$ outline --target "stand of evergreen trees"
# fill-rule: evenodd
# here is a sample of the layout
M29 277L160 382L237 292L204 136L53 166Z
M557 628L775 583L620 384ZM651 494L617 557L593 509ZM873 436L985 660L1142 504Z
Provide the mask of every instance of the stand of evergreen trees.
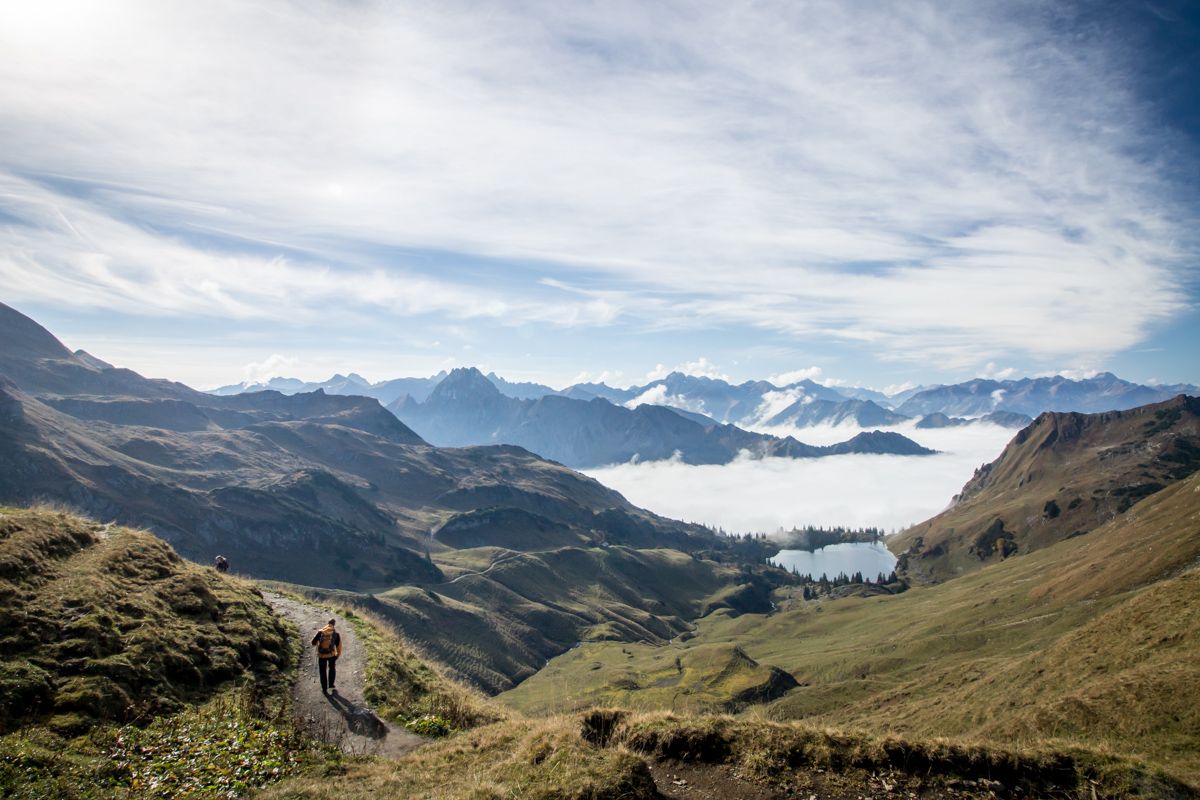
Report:
M843 586L854 585L873 585L887 587L890 592L896 593L907 588L906 584L898 578L894 569L887 575L881 572L874 578L864 576L862 572L856 572L851 575L840 573L832 579L823 574L819 579L815 579L810 575L800 575L794 566L791 574L802 582L802 595L805 600L817 599L823 595L828 595L835 589Z
M885 533L882 529L873 526L856 528L841 526L826 527L809 525L801 528L794 528L789 531L780 530L775 537L785 549L805 550L812 551L834 544L847 543L874 543L883 541Z

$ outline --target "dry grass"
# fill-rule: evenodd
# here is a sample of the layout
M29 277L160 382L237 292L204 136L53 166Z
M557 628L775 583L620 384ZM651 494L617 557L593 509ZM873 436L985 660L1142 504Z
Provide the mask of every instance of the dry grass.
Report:
M1176 398L1168 402L1100 414L1046 413L1017 435L1000 456L968 482L958 503L935 517L900 533L888 545L902 557L897 570L918 581L943 581L997 562L1012 553L1029 553L1098 528L1138 502L1200 469L1200 398Z
M322 781L293 779L263 791L262 800L363 800L380 797L425 798L429 800L632 800L658 797L648 764L658 762L717 765L727 774L790 795L820 791L823 796L854 797L880 790L931 796L993 797L998 787L1030 797L1165 798L1196 796L1187 787L1141 763L1093 752L999 749L945 742L845 734L795 723L785 724L721 717L679 717L669 714L634 714L618 710L594 710L583 714L534 720L518 719L477 729L426 747L402 761L352 764L344 776Z
M1036 797L1087 795L1093 788L1099 797L1149 796L1154 797L1189 796L1190 790L1171 777L1135 761L1082 750L1016 749L963 744L944 740L927 740L847 734L797 723L784 724L725 717L681 718L662 713L627 717L614 725L609 741L657 759L730 764L740 775L799 791L811 787L813 774L835 773L844 781L867 783L885 771L900 786L915 790L968 781L1000 782L1008 792L1014 790Z
M383 797L423 798L439 800L651 800L658 795L644 759L621 747L599 748L584 740L578 721L560 718L537 720L516 719L476 729L427 746L402 761L352 764L345 776L333 781L290 780L263 792L260 800L372 800Z
M341 609L342 615L351 620L367 649L367 663L363 698L383 717L399 722L407 722L425 715L433 715L448 720L455 728L471 728L501 720L509 716L509 712L476 690L461 683L450 676L434 661L405 639L384 619L360 607Z

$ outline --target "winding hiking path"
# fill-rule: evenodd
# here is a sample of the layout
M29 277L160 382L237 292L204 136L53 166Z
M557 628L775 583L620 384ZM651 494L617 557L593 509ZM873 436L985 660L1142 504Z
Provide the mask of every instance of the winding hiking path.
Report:
M272 592L264 592L264 599L276 612L296 625L304 648L297 681L293 691L296 715L308 730L323 740L336 745L346 753L375 755L397 759L419 747L425 740L411 732L381 719L372 712L363 700L366 654L357 637L351 624L339 619L338 630L341 637L343 654L337 660L337 692L323 695L319 684L315 649L308 644L314 633L333 615L329 610L295 601Z
M527 553L521 552L512 554L496 560L483 570L464 573L459 575L454 578L439 585L452 585L466 578L486 575L500 565L527 555L537 555L536 551L533 553Z

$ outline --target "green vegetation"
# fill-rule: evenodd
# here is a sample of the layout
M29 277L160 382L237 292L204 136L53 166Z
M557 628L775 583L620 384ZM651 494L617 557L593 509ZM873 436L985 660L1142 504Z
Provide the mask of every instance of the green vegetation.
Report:
M350 620L367 653L367 663L364 681L364 698L381 717L403 724L413 732L428 736L444 736L455 730L475 727L505 718L507 712L477 692L449 678L432 662L404 640L383 620L361 609L336 608L344 618Z
M5 701L0 708L0 797L87 799L111 797L146 798L169 796L228 798L296 773L337 767L339 757L298 734L291 721L289 679L298 644L285 625L275 618L253 585L183 561L168 546L148 533L107 526L50 509L23 510L0 508L0 616L4 650L11 655L0 665Z
M700 714L742 710L752 704L776 699L797 685L790 675L769 664L759 664L734 643L698 644L693 646L667 647L638 644L593 643L583 645L568 656L553 661L535 677L499 697L510 706L535 713L583 710L600 704L635 709L661 709ZM718 616L727 617L729 612L718 612Z
M299 734L286 716L287 704L276 703L274 710L263 703L249 702L222 696L202 707L189 709L177 715L157 719L144 729L130 726L118 730L108 756L111 760L113 784L127 787L134 792L222 797L243 795L250 788L263 786L314 763L327 753Z
M157 718L144 727L99 723L84 736L68 739L43 726L31 726L0 738L0 796L15 800L57 798L64 800L95 800L118 797L134 800L166 797L225 798L244 796L248 791L292 775L335 773L341 769L340 754L299 734L290 720L286 692L262 697L251 689L225 691L200 706Z
M1045 413L1017 435L997 460L980 468L964 488L957 503L939 515L901 532L888 544L899 556L898 573L911 583L945 581L1018 554L1026 554L1093 530L1168 486L1200 470L1200 399L1181 396L1163 403L1099 414Z
M969 746L946 742L842 734L798 723L775 723L719 716L680 717L669 714L636 714L615 710L594 710L579 715L535 720L520 718L470 731L429 745L400 762L349 763L345 776L322 782L293 778L267 788L260 796L265 800L364 800L377 797L419 797L434 800L528 800L649 800L659 797L652 770L705 764L737 779L792 796L857 797L876 790L886 795L950 796L966 798L989 798L1015 791L1029 797L1189 797L1192 792L1169 776L1135 761L1093 753Z
M268 683L286 668L291 654L288 629L270 613L255 586L181 560L169 546L149 533L108 526L49 510L22 511L0 508L0 649L8 655L0 664L0 681L6 697L15 699L0 706L0 725L8 729L36 721L64 734L84 731L98 720L129 722L174 712L247 675Z
M782 569L719 563L673 549L641 549L615 546L583 548L570 547L526 553L487 548L435 555L449 580L433 587L401 586L374 594L292 587L313 597L363 610L406 635L409 645L446 668L449 675L489 692L501 691L534 674L549 659L585 641L603 640L664 642L691 629L691 620L715 607L728 607L743 611L767 610L772 585L793 580Z
M801 528L796 526L789 531L781 531L775 535L774 539L784 549L793 549L813 551L828 546L841 543L865 543L882 542L884 538L884 530L873 527L850 528L843 526L827 527L808 525Z
M754 661L786 669L801 685L765 708L767 716L889 735L923 738L949 736L965 741L1060 750L1079 748L1131 754L1188 781L1200 784L1200 620L1194 612L1200 604L1200 506L1200 475L1154 494L1096 531L936 586L914 589L900 595L804 601L792 586L775 591L780 612L767 616L718 612L700 621L694 636L664 645L593 643L570 652L500 699L525 713L569 712L580 694L590 702L648 709L705 710L704 691L726 668L719 659L705 660L716 646L739 646ZM678 687L665 685L677 661L685 668Z

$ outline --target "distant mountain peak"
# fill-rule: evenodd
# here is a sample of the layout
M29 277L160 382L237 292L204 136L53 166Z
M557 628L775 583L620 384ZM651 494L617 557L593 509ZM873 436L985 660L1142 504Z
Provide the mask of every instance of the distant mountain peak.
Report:
M347 375L336 373L325 383L329 384L340 383L349 383L365 387L372 385L364 378L360 375L353 372Z
M461 402L471 400L486 400L503 396L499 389L476 367L460 367L452 370L432 391L427 402Z

